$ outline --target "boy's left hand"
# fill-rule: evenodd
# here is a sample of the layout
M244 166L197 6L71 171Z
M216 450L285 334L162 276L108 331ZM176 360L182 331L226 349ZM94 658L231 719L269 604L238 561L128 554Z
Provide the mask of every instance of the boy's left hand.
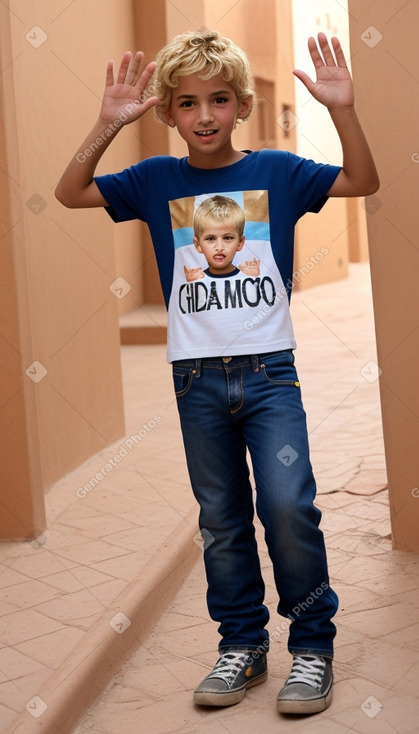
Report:
M316 70L316 82L312 81L310 77L303 71L295 69L292 73L301 80L315 99L330 109L338 107L350 106L354 104L354 95L352 78L346 64L342 49L339 41L335 36L331 40L334 54L324 33L318 33L318 46L314 37L310 37L308 41L309 52Z

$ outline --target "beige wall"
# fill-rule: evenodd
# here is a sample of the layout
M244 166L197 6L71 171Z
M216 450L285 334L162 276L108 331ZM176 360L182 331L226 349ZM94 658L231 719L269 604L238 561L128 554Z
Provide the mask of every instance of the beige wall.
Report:
M366 5L362 0L350 0L351 26L351 48L357 92L357 105L373 150L381 180L381 189L367 201L371 270L379 367L382 371L380 382L382 412L390 495L393 540L394 548L419 551L419 393L417 377L419 373L419 254L418 239L419 223L417 199L419 168L419 149L416 123L419 111L417 42L413 30L419 26L419 4L389 0L385 3L373 0Z
M26 418L27 410L26 401L32 399L30 387L23 373L25 347L29 335L22 318L28 310L26 258L24 254L23 205L20 183L20 164L18 152L17 115L14 94L10 92L10 74L7 69L13 56L8 13L3 9L0 13L0 67L6 70L0 76L1 98L4 102L0 119L0 195L2 204L0 226L1 237L0 260L1 328L0 351L1 376L0 385L0 456L2 471L0 490L0 538L27 537L34 528L42 530L45 526L42 484L40 480L40 462L34 435L30 436Z
M2 282L3 314L0 345L2 368L1 439L0 443L2 474L0 538L26 537L45 528L42 494L55 480L122 435L124 429L116 297L108 290L116 275L114 231L102 212L77 212L64 209L54 198L55 185L69 159L97 115L107 57L112 47L117 54L132 43L131 23L119 13L119 2L110 3L105 17L102 3L94 0L83 6L82 17L78 2L61 13L53 0L32 4L10 1L10 11L1 3L0 16L2 85L1 122L8 135L1 135L2 155L0 180L2 207ZM119 162L132 157L128 139L117 141L113 153ZM90 42L95 28L94 54Z

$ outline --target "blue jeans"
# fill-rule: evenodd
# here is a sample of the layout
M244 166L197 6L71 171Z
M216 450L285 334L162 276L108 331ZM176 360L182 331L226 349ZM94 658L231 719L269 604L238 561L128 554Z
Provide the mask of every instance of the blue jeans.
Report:
M270 614L264 603L264 586L255 536L253 498L246 455L248 449L251 457L256 491L256 511L263 525L279 598L278 613L291 620L287 646L291 653L323 655L332 659L336 629L331 620L337 610L338 599L329 582L323 534L319 528L321 513L313 504L316 487L310 462L306 422L292 350L269 353L270 354L182 360L173 363L173 376L189 473L194 494L200 506L200 526L204 541L204 559L208 585L207 602L211 619L220 622L221 650L226 647L268 650L269 636L266 627Z

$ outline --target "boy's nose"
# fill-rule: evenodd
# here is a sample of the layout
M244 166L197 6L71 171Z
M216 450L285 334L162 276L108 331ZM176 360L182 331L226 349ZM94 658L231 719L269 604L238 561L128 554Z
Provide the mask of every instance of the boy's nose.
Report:
M203 104L199 106L198 113L198 117L200 122L203 123L207 123L213 120L213 115L211 107L208 105Z

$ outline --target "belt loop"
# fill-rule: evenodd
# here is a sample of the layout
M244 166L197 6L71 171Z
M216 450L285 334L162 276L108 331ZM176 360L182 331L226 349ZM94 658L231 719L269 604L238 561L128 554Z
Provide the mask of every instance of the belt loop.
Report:
M259 372L260 367L259 364L259 355L251 355L252 367L254 372Z
M200 378L201 374L202 362L202 358L201 360L200 358L195 360L195 365L193 371L194 377L196 378Z

